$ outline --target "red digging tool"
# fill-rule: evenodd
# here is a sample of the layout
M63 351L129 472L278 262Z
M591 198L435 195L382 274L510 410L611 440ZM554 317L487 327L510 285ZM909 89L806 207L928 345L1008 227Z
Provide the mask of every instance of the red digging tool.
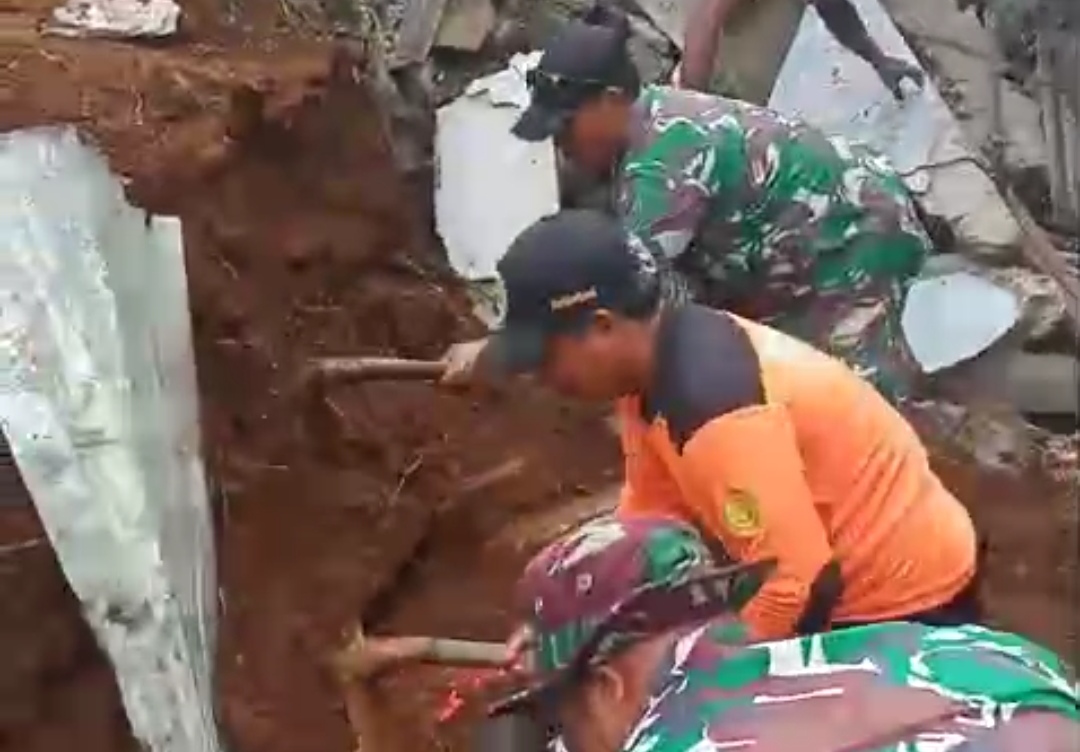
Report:
M334 657L334 668L343 686L348 718L356 739L356 752L369 752L392 749L396 730L387 726L392 723L375 685L375 679L386 670L410 664L423 663L453 666L502 667L509 665L511 657L505 644L419 636L368 637L358 625L349 644Z

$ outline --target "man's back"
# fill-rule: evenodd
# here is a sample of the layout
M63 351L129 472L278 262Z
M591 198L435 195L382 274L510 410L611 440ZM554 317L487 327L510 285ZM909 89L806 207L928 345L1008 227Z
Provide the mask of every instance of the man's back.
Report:
M967 752L1048 752L1054 741L1067 743L1080 732L1080 701L1067 669L1056 656L1023 638L978 627L934 628L911 624L889 623L782 641L745 645L737 637L737 625L725 620L681 635L656 679L648 709L624 745L623 752L679 752L692 749L750 749L762 752L897 752L922 749L947 750L962 747ZM1028 713L1041 715L1051 746L1030 746L1033 736L1019 736L1014 747L994 744L994 732Z
M876 390L839 362L774 329L742 321L761 361L765 392L769 399L784 406L795 429L805 475L835 551L842 552L842 570L860 575L845 578L846 605L835 614L837 620L854 622L893 618L923 610L938 588L959 588L974 560L974 532L969 515L931 469L926 451L914 429ZM910 582L899 585L913 569L919 572L921 587ZM956 548L959 541L967 541L967 550Z
M745 615L760 636L788 635L823 568L835 561L841 573L843 593L831 611L831 622L877 621L922 613L949 602L969 585L975 569L975 534L967 511L939 482L915 433L875 390L839 362L775 330L697 305L666 312L657 332L659 360L652 390L641 399L628 399L621 404L628 480L621 507L625 512L675 514L710 532L737 561L777 556L780 571L749 606Z
M665 254L691 281L698 300L764 320L792 312L792 301L810 301L812 292L839 285L852 267L872 276L909 277L918 271L928 243L902 182L884 159L863 148L745 102L663 87L648 87L639 99L635 127L620 175L618 207L630 230L651 252Z

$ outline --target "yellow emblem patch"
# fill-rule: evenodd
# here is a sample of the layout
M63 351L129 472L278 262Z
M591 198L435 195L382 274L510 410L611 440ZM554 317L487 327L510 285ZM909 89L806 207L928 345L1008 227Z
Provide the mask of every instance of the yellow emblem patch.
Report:
M758 534L762 527L761 513L757 499L749 492L738 490L730 490L723 508L724 521L727 528L734 534L741 537L750 537Z

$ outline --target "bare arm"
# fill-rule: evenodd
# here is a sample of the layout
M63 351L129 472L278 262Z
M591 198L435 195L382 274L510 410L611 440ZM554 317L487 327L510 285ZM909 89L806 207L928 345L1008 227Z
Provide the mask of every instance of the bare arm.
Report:
M684 34L684 51L679 70L679 80L675 83L682 88L704 91L709 83L720 44L721 33L731 11L740 0L694 0L694 7L687 19L687 24Z
M848 0L810 0L832 35L846 48L871 65L885 84L897 99L903 99L901 84L904 79L908 79L918 86L923 85L923 75L919 69L903 61L886 55L871 36L853 4Z
M849 0L811 0L826 26L834 37L846 48L873 66L886 56L870 35L856 9Z

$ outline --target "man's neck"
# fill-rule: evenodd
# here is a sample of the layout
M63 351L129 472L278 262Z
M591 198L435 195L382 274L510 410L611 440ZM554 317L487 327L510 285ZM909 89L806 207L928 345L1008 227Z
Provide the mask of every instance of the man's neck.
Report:
M628 392L632 394L647 395L654 382L658 364L658 347L661 328L662 312L658 312L654 317L639 324L640 329L634 333L633 341L627 357L629 379Z

